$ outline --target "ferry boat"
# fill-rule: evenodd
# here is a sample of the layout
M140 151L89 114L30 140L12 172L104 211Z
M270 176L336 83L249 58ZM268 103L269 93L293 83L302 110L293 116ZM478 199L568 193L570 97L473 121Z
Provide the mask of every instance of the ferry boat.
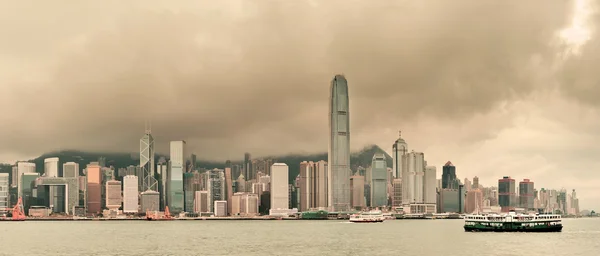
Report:
M382 213L381 211L371 211L367 212L363 212L358 214L355 214L351 215L349 221L355 223L370 223L383 222L385 218Z
M466 215L464 219L465 220L464 231L485 232L561 232L562 229L561 216L553 214L518 214L514 212L510 212L507 214L493 214L481 215L483 214Z

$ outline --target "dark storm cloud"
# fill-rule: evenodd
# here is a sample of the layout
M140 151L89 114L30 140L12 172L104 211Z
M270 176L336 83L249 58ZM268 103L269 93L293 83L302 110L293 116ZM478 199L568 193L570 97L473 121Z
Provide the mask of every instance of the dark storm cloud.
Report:
M14 81L4 82L10 97L6 106L12 106L4 119L11 123L1 128L0 144L11 146L4 151L29 155L60 148L125 151L135 151L144 126L144 120L152 120L155 137L165 151L168 140L185 139L197 154L208 158L239 157L244 150L259 154L280 154L299 150L326 151L328 82L335 73L344 73L349 81L353 130L358 131L376 122L410 120L421 114L443 119L467 119L477 113L485 113L500 103L522 97L539 86L530 70L533 55L545 61L556 55L549 43L556 31L567 22L568 3L561 1L474 1L354 1L324 1L315 5L308 1L243 1L233 11L231 3L187 2L144 2L144 7L131 5L126 8L112 2L117 12L104 5L97 13L87 9L88 18L77 10L82 7L54 4L36 12L65 21L60 26L31 24L35 19L11 21L13 27L35 28L42 36L14 34L6 45L24 51L21 47L37 52L47 44L63 48L51 58L47 81L29 85ZM579 78L578 62L566 71L570 76ZM102 26L93 24L94 17L103 21ZM598 61L590 57L586 64ZM583 75L594 77L591 72Z

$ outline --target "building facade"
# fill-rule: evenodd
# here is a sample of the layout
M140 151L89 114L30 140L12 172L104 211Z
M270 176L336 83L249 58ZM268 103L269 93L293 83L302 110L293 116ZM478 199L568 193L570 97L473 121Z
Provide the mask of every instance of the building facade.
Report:
M87 206L88 214L97 214L101 213L102 209L102 174L100 165L96 162L92 162L86 166L87 186Z
M350 177L351 197L351 206L355 209L360 210L365 208L366 206L364 190L365 192L365 177L356 175Z
M126 175L123 179L123 213L136 213L139 211L138 182L138 177L134 175Z
M329 207L334 211L346 211L350 209L350 191L349 180L351 175L350 166L350 133L348 84L346 78L342 75L336 75L331 82L330 92L329 119L329 129L328 160L328 190L328 199Z
M525 179L519 183L519 206L527 210L534 210L534 190L535 190L534 186L534 182L533 182L528 179Z
M371 203L370 207L386 207L388 203L387 189L388 187L388 175L387 168L386 159L385 155L381 154L375 154L372 158L371 169Z
M449 161L443 166L442 179L442 188L445 189L458 189L459 182L458 181L456 174L456 167Z
M401 178L403 173L402 169L404 165L403 163L404 157L408 152L408 149L406 141L401 137L401 132L399 132L399 138L394 142L393 147L393 152L392 150L393 156L392 155L393 161L393 173L395 178Z
M63 177L70 178L78 178L79 176L79 164L74 162L68 162L63 164Z
M270 193L271 199L271 210L276 209L289 209L289 199L290 201L289 192L289 182L288 180L289 170L287 165L283 163L274 163L271 168L271 189Z
M141 177L137 177L142 179L141 190L142 191L150 190L154 191L158 191L158 182L154 176L155 172L155 161L154 140L151 134L150 128L146 128L145 134L140 140L140 161Z
M516 207L516 193L515 180L508 176L504 176L503 178L498 180L498 202L502 212L508 212Z
M208 191L197 191L195 192L194 205L194 212L199 214L202 213L206 213L210 212L210 208L209 195Z
M183 179L183 172L186 165L185 155L186 155L185 149L186 143L185 141L170 141L170 163L168 192L168 202L169 208L172 213L178 213L184 211L184 202Z
M0 215L6 214L8 212L10 204L9 195L9 174L7 173L0 173Z
M23 162L18 162L17 165L17 183L19 187L18 188L18 197L23 197L23 187L21 187L22 181L22 175L25 173L36 173L36 167L35 163Z
M111 181L107 181L105 186L106 190L106 207L110 210L118 210L121 206L122 202L121 185L122 185L120 181L112 180Z

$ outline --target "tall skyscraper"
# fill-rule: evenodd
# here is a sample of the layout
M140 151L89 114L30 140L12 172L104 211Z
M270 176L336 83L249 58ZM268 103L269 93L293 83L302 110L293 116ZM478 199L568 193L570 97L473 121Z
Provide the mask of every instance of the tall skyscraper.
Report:
M472 187L475 189L481 188L479 186L479 179L476 175L473 179L473 182Z
M424 180L423 193L424 203L429 204L436 204L436 197L437 191L436 193L437 182L436 177L437 173L436 168L435 166L427 166L425 169Z
M211 208L211 212L215 212L214 206L215 206L214 202L220 201L224 201L228 198L225 197L225 175L223 169L215 169L208 171L208 188L210 204Z
M245 153L244 156L244 167L243 165L244 173L244 177L247 179L245 180L249 180L253 179L252 174L252 164L251 157L250 153Z
M467 193L465 205L465 211L467 214L478 213L482 212L483 204L483 194L481 190L479 189L473 189L467 192Z
M316 199L315 206L318 208L324 208L328 207L328 163L322 160L315 163L315 168L316 178L315 176L316 184Z
M329 121L328 170L329 186L328 200L329 206L333 211L348 211L350 208L350 191L349 180L351 175L350 164L350 144L349 101L349 97L347 79L342 75L336 75L331 82L330 90Z
M394 177L399 178L401 178L403 172L402 169L404 165L403 164L404 155L408 154L408 149L407 144L403 138L401 136L401 132L399 132L399 137L395 142L393 145L393 171Z
M154 140L151 134L151 130L148 126L145 131L145 135L140 139L140 166L142 174L142 178L141 176L142 182L141 191L151 190L154 191L158 191L158 183L154 176L155 170L155 163L154 159L155 155L154 146Z
M48 158L44 159L44 176L54 178L59 177L59 158L54 157L52 158ZM60 204L58 196L60 194L64 194L64 187L53 186L49 186L48 193L49 205L57 207Z
M168 204L167 202L168 194L168 186L169 182L168 173L168 164L164 157L161 157L158 162L156 171L160 174L159 195L160 193L160 210L163 211Z
M525 179L519 183L519 203L520 207L525 209L526 210L533 210L534 208L534 182L533 182L528 179Z
M170 141L170 160L169 183L168 187L169 191L168 199L168 203L170 211L174 213L178 213L184 210L184 203L183 180L183 173L185 166L186 161L185 160L185 149L186 141Z
M283 163L275 163L271 168L271 189L270 193L271 199L271 210L285 210L289 209L289 180L288 182L289 174L289 170L287 165Z
M364 189L365 191L365 177L356 175L350 177L351 199L351 206L356 209L360 210L366 207L365 196Z
M35 163L23 162L18 162L17 165L17 172L18 192L18 197L22 197L23 195L23 187L21 186L22 182L22 175L25 173L36 173L36 167Z
M500 208L502 212L507 212L514 209L516 202L516 193L515 180L507 176L502 177L504 178L498 180L498 199Z
M101 208L102 198L101 199L102 191L102 187L101 183L102 181L102 177L101 168L98 162L93 162L88 164L86 168L87 176L87 208L89 214L97 214L101 212Z
M68 178L78 178L79 176L79 164L74 162L68 162L63 164L63 177Z
M387 206L388 202L387 192L388 182L387 178L388 178L386 159L384 154L375 154L372 158L371 170L372 172L371 179L371 207L383 207Z
M112 180L111 181L107 181L105 186L106 192L106 207L111 210L118 210L121 206L122 201L121 186L121 181Z
M392 199L392 207L396 208L402 206L402 180L400 179L394 179L392 183L393 192Z
M449 161L443 166L442 181L442 188L445 189L458 189L459 182L458 182L456 174L456 169L454 165Z
M123 213L137 213L139 209L138 184L138 177L132 175L128 175L123 178ZM146 209L141 209L144 210Z
M424 153L414 151L409 153L404 156L403 164L402 185L403 205L415 204L420 204L424 202L423 179L424 175L425 167Z
M299 182L299 192L300 196L299 205L299 211L306 211L316 206L315 190L316 186L315 173L315 166L314 162L304 161L300 163Z

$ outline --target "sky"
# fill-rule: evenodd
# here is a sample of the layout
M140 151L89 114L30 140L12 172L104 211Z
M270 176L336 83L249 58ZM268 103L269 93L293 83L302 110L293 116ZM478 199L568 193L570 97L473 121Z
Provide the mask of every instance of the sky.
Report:
M0 162L11 163L61 149L121 152L138 152L145 122L150 120L158 152L168 152L168 140L186 140L189 150L205 160L242 159L244 151L256 156L327 152L329 83L335 74L344 74L349 82L351 149L356 150L375 143L390 153L400 130L410 149L424 153L429 165L436 165L440 176L442 164L452 160L461 179L479 176L482 185L495 185L501 176L534 180L537 188L576 189L582 208L600 208L600 77L600 3L596 0L547 1L443 0L420 1L316 0L276 1L120 0L41 1L25 0L4 2L0 14Z

